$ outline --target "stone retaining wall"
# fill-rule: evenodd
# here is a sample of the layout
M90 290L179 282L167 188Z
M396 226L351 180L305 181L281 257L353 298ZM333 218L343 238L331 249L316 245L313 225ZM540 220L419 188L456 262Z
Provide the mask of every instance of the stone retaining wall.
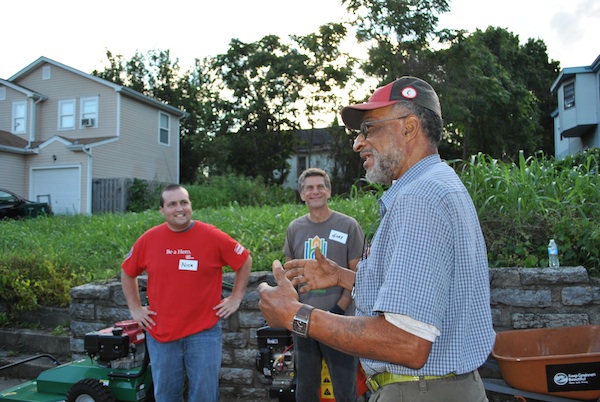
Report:
M589 278L584 267L565 267L556 269L514 268L490 268L491 303L494 325L497 331L516 329L564 326L590 324L600 324L600 279ZM223 322L223 358L221 374L221 399L225 401L235 400L248 402L269 400L268 393L269 382L254 368L257 349L256 330L266 324L258 308L257 285L262 282L274 283L271 272L252 272L248 290L238 312ZM71 342L71 352L73 356L84 355L83 338L85 333L112 326L116 321L131 319L119 281L84 285L72 289L70 310L72 335ZM146 281L140 277L141 296L143 300ZM224 280L233 283L234 274L225 274Z

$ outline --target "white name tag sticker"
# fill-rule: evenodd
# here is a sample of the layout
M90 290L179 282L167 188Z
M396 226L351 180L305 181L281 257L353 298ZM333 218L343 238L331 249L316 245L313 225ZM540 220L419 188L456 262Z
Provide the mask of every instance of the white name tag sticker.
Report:
M348 234L335 230L331 230L329 237L329 240L335 241L340 243L342 244L346 244L348 238Z
M198 262L197 260L193 260L181 259L183 260L179 260L179 270L190 271L197 271L198 269Z

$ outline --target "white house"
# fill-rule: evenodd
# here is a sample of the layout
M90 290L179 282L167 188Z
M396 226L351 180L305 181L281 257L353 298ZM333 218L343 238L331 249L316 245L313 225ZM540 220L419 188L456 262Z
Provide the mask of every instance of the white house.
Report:
M343 126L336 128L321 128L298 130L295 134L296 145L293 153L287 161L290 167L290 171L283 185L287 188L297 189L298 178L303 171L307 168L312 167L320 168L331 174L335 166L335 161L332 156L331 152L334 139L330 131L333 130L343 130Z
M590 66L564 68L550 89L553 93L557 94L558 108L553 112L554 124L555 158L560 159L587 149L600 146L600 131L598 126L600 122L600 54Z

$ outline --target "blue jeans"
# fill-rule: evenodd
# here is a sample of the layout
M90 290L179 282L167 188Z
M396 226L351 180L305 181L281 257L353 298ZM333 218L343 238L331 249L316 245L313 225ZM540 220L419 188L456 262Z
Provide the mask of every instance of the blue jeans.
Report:
M331 379L336 402L355 402L357 398L357 388L356 381L358 366L358 358L338 351L310 338L303 338L294 334L294 347L297 385L296 392L296 400L303 402L320 402L322 360L325 359Z
M222 332L220 321L212 328L172 342L159 342L146 333L146 339L147 347L150 358L155 398L156 402L182 402L185 374L187 374L188 382L188 401L216 402L219 398L219 374L221 365L222 345Z

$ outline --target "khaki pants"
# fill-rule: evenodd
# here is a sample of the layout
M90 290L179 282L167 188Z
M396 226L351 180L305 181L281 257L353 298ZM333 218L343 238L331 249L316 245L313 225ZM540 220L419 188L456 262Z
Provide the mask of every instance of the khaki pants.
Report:
M411 382L402 382L389 384L382 387L370 397L369 402L469 402L488 402L483 382L477 370L470 373L433 380L422 380Z

